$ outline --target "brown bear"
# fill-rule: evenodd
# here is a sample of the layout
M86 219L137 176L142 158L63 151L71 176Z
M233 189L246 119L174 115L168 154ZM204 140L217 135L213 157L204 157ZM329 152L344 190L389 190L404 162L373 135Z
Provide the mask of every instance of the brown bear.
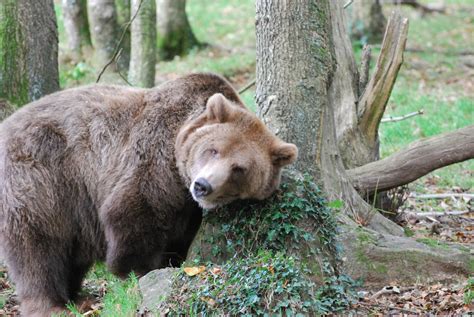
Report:
M192 74L151 89L142 89L97 85L67 90L50 95L23 107L0 124L0 197L1 249L21 302L21 311L26 316L46 316L63 310L65 304L77 294L84 276L94 262L104 260L113 273L123 277L132 271L140 275L153 269L169 265L179 265L186 256L187 250L201 222L202 208L213 208L238 199L265 199L279 186L281 168L297 159L296 145L283 142L269 131L257 117L246 108L230 84L219 76L211 74Z

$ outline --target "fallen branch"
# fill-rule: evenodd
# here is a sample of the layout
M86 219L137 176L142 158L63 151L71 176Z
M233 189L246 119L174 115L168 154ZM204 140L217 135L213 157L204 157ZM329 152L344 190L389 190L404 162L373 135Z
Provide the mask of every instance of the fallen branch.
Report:
M381 123L392 122L396 122L404 120L418 115L422 115L424 113L423 109L422 109L415 112L409 113L405 115L393 117L394 116L388 116L384 118L381 119Z
M375 143L378 136L378 128L387 104L399 70L403 61L403 54L407 39L408 25L408 19L402 18L399 12L393 12L388 21L382 45L380 54L377 60L376 66L372 76L364 92L359 101L359 108L358 112L360 129L371 143Z
M463 198L472 199L474 198L474 194L468 193L454 193L434 194L415 194L411 193L409 197L411 198L420 199L435 199L456 198Z
M436 212L427 212L409 213L414 215L418 218L420 217L424 217L428 218L431 217L450 216L457 216L467 214L471 212L472 211L467 210L465 211L456 211Z
M423 4L419 2L416 0L387 0L389 1L384 1L384 3L389 3L399 5L405 5L410 6L416 9L421 10L424 14L427 13L445 13L446 11L445 7L442 5L435 5Z
M347 171L348 175L352 178L354 186L364 196L388 190L403 185L407 184L425 175L434 170L442 167L474 158L474 125L454 131L414 142L405 149L398 152L384 159L372 162L362 166Z

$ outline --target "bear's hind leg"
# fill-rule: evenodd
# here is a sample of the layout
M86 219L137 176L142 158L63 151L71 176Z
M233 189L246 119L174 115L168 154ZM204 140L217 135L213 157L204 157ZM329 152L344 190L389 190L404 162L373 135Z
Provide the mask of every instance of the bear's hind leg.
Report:
M56 248L58 244L43 238L40 243L26 243L16 249L9 243L7 259L7 263L12 279L16 286L16 291L20 301L20 310L23 316L50 316L54 313L58 313L65 310L66 303L70 300L69 286L69 264L67 250L60 248Z

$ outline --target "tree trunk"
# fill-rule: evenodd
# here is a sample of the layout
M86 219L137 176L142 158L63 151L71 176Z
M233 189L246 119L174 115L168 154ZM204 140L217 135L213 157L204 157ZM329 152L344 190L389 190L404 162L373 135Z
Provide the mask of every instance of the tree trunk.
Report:
M351 22L351 36L356 40L366 43L379 43L383 37L386 21L382 11L382 7L379 0L365 0L361 1L354 1L349 8L352 17Z
M129 73L129 82L133 85L141 87L154 87L156 55L156 10L155 1L149 0L142 1L140 0L132 0L132 16L135 16L136 12L139 11L131 25L132 42L131 59Z
M88 12L92 41L95 51L95 63L99 68L105 65L112 59L119 37L119 29L117 21L117 15L114 0L88 0ZM117 70L117 65L115 62L111 70Z
M87 5L86 0L62 0L63 17L65 30L68 38L68 47L74 61L79 61L91 48L92 43L89 30L89 25L87 17Z
M38 0L33 2L26 0L0 0L0 96L17 105L21 105L37 99L46 94L51 93L59 89L58 59L58 40L56 19L52 0Z
M186 5L186 0L156 0L157 13L158 51L160 58L167 60L172 59L176 56L180 56L186 54L191 49L199 44L194 34L188 21L185 9Z
M129 69L130 58L131 42L131 33L129 24L132 16L131 13L130 0L115 0L115 2L117 13L117 19L121 35L124 31L125 33L121 44L122 50L121 54L119 58L119 63L124 70Z

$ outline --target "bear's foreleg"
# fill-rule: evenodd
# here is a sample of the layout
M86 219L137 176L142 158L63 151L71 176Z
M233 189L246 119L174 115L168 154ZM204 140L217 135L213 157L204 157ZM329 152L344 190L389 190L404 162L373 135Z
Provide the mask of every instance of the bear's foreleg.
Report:
M100 214L101 220L104 226L107 245L106 264L111 272L121 277L126 277L132 271L141 276L152 270L160 267L164 250L165 250L169 226L163 218L158 216L160 212L152 208L142 196L133 190L115 191L105 201L100 210Z

